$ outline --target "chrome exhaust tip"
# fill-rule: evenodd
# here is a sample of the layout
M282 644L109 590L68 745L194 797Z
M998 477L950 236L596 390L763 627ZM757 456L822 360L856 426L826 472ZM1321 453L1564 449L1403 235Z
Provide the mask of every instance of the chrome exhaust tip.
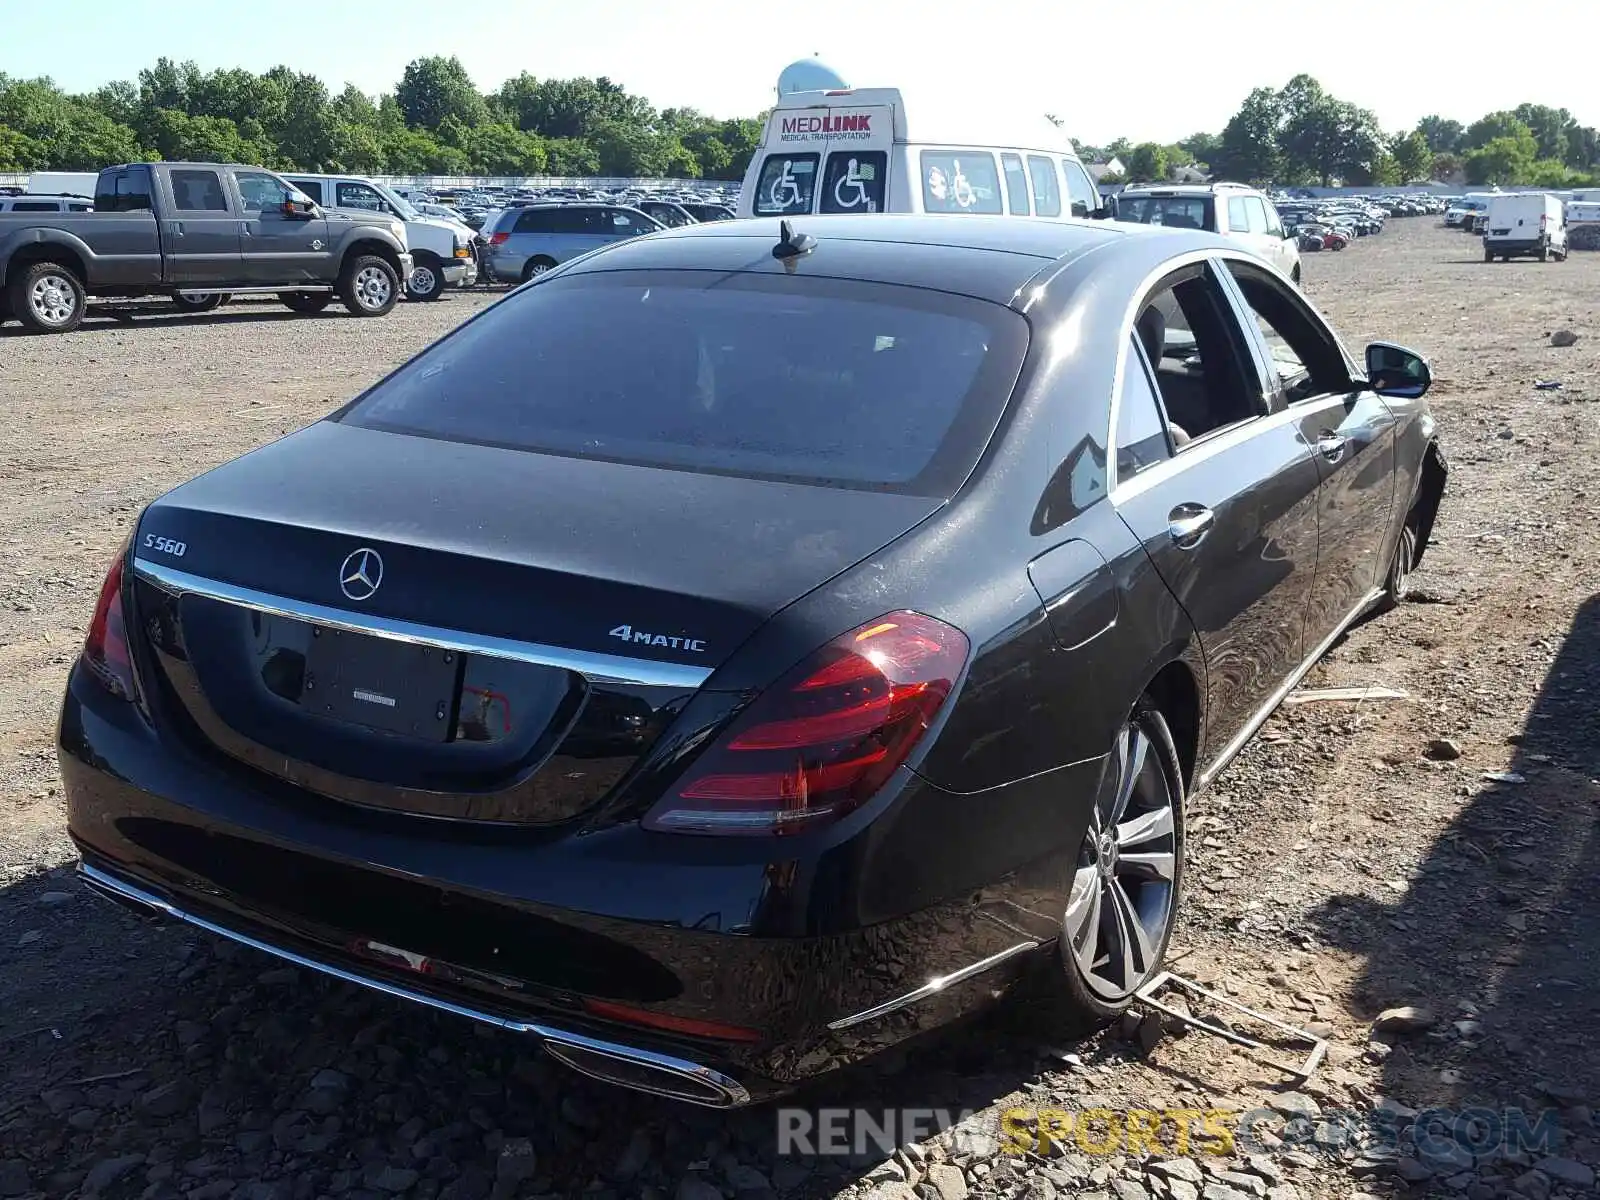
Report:
M748 1104L751 1098L744 1087L718 1071L684 1061L633 1050L615 1044L547 1036L544 1045L547 1052L560 1063L583 1075L632 1090L712 1108L730 1108Z
M79 862L78 877L92 892L144 916L183 922L321 974L428 1007L515 1032L534 1036L556 1060L584 1075L630 1089L707 1107L730 1108L748 1104L752 1098L745 1086L718 1071L688 1060L574 1033L537 1022L497 1015L314 959L248 935L182 909L166 899L89 864Z

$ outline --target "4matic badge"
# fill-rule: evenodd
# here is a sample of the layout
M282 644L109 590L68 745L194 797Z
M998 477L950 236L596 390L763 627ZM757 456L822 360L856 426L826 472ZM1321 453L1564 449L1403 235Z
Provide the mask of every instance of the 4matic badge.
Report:
M627 642L665 648L682 649L697 653L705 653L706 644L704 640L657 634L635 629L631 625L623 624L611 629L607 635Z

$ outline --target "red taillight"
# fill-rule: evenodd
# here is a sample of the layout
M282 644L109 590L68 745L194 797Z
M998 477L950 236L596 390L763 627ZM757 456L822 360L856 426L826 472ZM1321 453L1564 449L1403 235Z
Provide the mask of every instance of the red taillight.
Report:
M128 639L124 623L122 596L125 550L119 552L107 573L102 586L81 654L81 661L110 692L127 699L132 699L136 693Z
M489 244L494 246L503 245L510 237L510 232L494 232L489 239Z
M901 611L883 616L830 642L749 705L718 740L698 758L672 794L646 815L645 827L662 831L733 834L788 834L843 814L869 799L905 761L950 694L968 656L969 642L959 630L926 615Z
M760 1041L762 1036L758 1031L719 1023L661 1013L604 1000L584 998L583 1007L594 1016L674 1033L717 1040L750 1043Z

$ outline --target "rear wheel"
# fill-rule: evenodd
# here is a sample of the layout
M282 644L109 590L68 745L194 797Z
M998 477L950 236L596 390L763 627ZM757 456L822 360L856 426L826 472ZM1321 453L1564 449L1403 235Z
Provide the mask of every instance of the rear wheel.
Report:
M530 260L525 267L522 274L522 282L527 282L543 274L557 265L554 260L544 256L540 256Z
M1489 248L1485 248L1484 254L1485 256L1485 261L1491 263L1495 261L1495 252Z
M80 325L86 312L87 299L83 286L71 271L54 262L40 262L27 267L17 274L9 289L9 300L12 314L29 331L39 333L62 333L72 331Z
M1180 898L1184 853L1184 783L1168 724L1149 698L1142 698L1115 738L1109 767L1078 854L1058 941L1058 962L1048 969L1045 1005L1052 1023L1082 1029L1110 1020L1129 1008L1135 992L1158 972L1172 932Z
M386 315L392 310L399 297L400 283L396 270L385 260L375 255L362 255L347 263L340 277L338 288L340 298L352 314L364 317L374 317Z
M314 314L323 311L332 301L333 297L327 293L285 292L279 294L279 300L296 313Z
M1548 261L1550 254L1549 246L1541 244L1537 251L1537 257L1540 262Z

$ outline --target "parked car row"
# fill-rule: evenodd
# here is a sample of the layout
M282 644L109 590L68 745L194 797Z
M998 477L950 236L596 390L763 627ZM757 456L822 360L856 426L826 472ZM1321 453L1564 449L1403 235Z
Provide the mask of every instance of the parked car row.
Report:
M162 296L190 312L212 308L234 294L274 294L295 312L316 312L339 298L354 316L383 316L393 308L414 268L406 223L388 211L322 208L281 176L261 168L231 164L160 162L115 166L98 173L92 211L11 211L0 213L0 321L13 317L34 333L62 333L76 328L86 316L90 295L110 301Z

